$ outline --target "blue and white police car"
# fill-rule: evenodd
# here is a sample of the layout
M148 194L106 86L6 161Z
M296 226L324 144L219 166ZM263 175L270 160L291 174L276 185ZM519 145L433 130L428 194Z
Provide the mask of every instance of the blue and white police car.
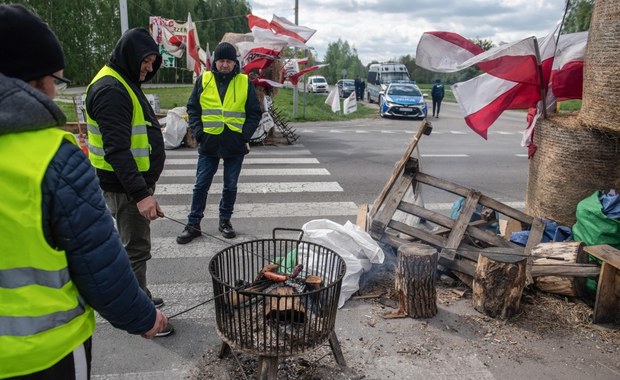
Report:
M381 117L395 116L396 117L421 118L426 118L427 114L427 106L422 93L418 86L412 82L393 82L388 85L386 89L380 93L379 100L379 113Z

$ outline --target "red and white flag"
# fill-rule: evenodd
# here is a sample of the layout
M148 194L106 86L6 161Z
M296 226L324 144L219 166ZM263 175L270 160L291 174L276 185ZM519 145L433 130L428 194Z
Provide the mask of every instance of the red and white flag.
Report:
M580 32L560 36L557 50L553 64L551 75L552 92L559 100L578 99L582 99L583 83L583 69L585 52L588 36L588 32Z
M279 44L261 44L254 42L244 41L236 44L240 54L241 59L240 59L243 70L246 74L253 70L262 70L268 67L276 60L278 60L282 50L287 45L283 43Z
M329 64L324 64L309 66L299 70L297 63L295 59L292 60L294 66L298 69L296 73L293 68L293 70L286 70L287 65L283 66L284 74L284 80L289 80L293 85L297 85L299 81L300 77L309 72L311 72L326 66ZM289 63L289 69L291 66Z
M187 63L187 69L193 71L196 76L200 75L203 66L200 60L199 54L200 46L197 35L196 30L191 18L191 14L188 12L188 20L187 43L187 53L186 57Z
M508 80L521 83L540 84L540 80L536 55L536 37L529 37L519 41L498 46L486 51L458 34L446 32L432 32L423 34L418 45L416 53L416 65L437 72L456 72L475 65L483 71L494 76Z
M285 19L273 15L273 21L269 22L266 20L251 14L247 14L248 22L248 26L252 32L254 38L254 42L259 43L273 44L284 43L290 46L302 47L306 47L305 43L316 31L316 30L301 26L296 25L291 23Z
M305 46L305 44L316 32L316 30L304 26L300 26L293 23L282 17L278 17L275 13L272 17L271 25L271 29L277 34L286 36L291 38L291 39L299 41L299 46ZM295 46L296 42L292 41L289 45Z

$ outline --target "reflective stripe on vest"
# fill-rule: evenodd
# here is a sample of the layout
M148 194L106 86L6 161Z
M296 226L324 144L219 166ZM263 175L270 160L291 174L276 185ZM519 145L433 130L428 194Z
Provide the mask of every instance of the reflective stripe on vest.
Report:
M147 127L151 126L151 123L145 120L144 113L141 105L137 96L127 83L122 76L109 66L104 66L92 80L87 89L87 94L89 88L97 81L105 76L112 76L124 86L128 93L132 101L133 111L131 123L132 125L131 142L130 149L136 163L139 171L144 172L149 170L150 166L150 147L147 132ZM112 167L104 158L105 154L102 136L97 122L90 117L87 108L86 110L88 140L89 158L93 166L97 168L109 171L113 171Z
M224 102L222 103L213 73L209 71L204 71L202 78L202 85L203 89L200 99L200 103L202 110L203 131L209 134L218 135L222 133L225 125L234 132L242 133L243 126L245 122L245 106L247 98L248 88L248 77L244 74L238 74L230 81L224 98Z
M64 138L77 145L74 135L56 128L0 135L0 193L0 231L11 239L0 239L0 251L2 255L0 268L0 378L25 375L48 368L70 353L92 335L95 325L94 311L81 298L75 285L70 279L66 253L50 247L45 239L42 223L42 182L48 167Z

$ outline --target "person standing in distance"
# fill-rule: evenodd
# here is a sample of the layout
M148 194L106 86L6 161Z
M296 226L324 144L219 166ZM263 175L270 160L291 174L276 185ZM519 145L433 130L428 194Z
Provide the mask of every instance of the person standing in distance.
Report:
M208 193L219 164L223 159L223 185L222 196L219 203L219 222L218 229L223 237L230 239L235 237L236 233L231 223L237 192L237 185L244 157L249 151L247 143L257 129L262 115L260 105L253 85L247 75L240 73L236 49L231 43L222 42L215 48L213 59L215 63L211 71L206 71L198 78L188 101L187 108L190 126L199 145L196 178L187 225L176 240L178 244L186 244L202 234L200 223L204 216Z
M56 36L42 20L21 5L0 4L0 33L5 36L20 36L3 42L3 56L0 63L0 211L0 378L57 379L85 380L90 377L92 338L95 327L94 309L115 327L150 339L167 326L167 319L139 287L100 190L97 178L87 158L78 146L74 135L59 128L66 124L66 117L53 101L56 94L56 84L67 84L63 71L65 63L62 48Z
M162 60L158 46L146 29L134 28L124 33L117 43L108 62L94 77L87 89L85 102L88 128L89 158L97 173L107 206L116 220L119 233L127 251L134 272L140 286L158 308L164 305L163 299L152 296L147 286L147 262L151 257L150 221L164 215L154 195L156 184L163 170L165 158L163 135L154 111L141 88L141 84L151 79L160 67ZM172 326L168 325L168 329L157 336L164 336L173 332Z
M444 85L442 84L440 79L436 79L431 91L432 101L432 105L433 117L439 118L441 104L444 96Z

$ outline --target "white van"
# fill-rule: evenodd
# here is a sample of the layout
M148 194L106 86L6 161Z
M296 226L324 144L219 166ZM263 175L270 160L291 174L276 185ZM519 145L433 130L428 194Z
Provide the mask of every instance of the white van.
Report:
M329 90L328 84L326 80L323 76L317 75L313 76L308 77L308 91L316 93L323 92L327 93Z
M371 64L368 71L366 84L367 96L369 103L375 102L379 102L379 95L381 91L385 91L387 85L393 82L406 82L411 80L407 68L404 64L390 62L385 63Z

